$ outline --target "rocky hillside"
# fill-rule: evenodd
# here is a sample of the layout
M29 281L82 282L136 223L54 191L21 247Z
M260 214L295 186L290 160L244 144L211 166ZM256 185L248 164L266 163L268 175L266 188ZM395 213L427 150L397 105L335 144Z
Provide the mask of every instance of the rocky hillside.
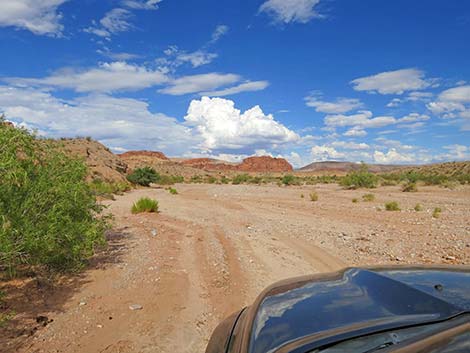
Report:
M156 168L162 164L170 162L170 161L162 152L150 151L130 151L117 156L122 159L128 166L132 170L141 167L147 166Z
M251 157L244 159L241 163L237 164L208 158L198 158L181 161L181 164L209 171L231 171L260 173L281 172L290 172L294 170L291 164L282 158L275 158L268 156L262 156L260 157Z
M90 170L90 178L111 182L124 182L128 168L127 164L114 154L106 147L97 141L87 139L78 138L74 139L63 139L56 142L68 153L79 158L83 158Z
M407 167L401 170L406 172L409 171L413 171L424 174L433 175L445 175L449 177L456 177L462 175L466 175L470 174L470 161L465 161L461 162L449 162L424 165L419 166Z

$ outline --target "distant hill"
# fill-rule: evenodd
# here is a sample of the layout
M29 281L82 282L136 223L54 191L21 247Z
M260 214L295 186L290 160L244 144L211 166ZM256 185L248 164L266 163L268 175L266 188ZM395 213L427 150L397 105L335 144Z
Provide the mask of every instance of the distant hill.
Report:
M448 162L431 164L418 166L406 167L400 170L405 172L412 171L418 172L423 174L434 175L445 175L449 177L456 177L462 175L466 175L470 174L470 161L464 161L460 162Z
M296 171L305 172L334 173L342 174L358 170L360 169L361 165L360 163L348 162L328 161L323 162L315 162L301 168ZM368 168L370 172L377 173L384 173L402 169L410 166L396 165L370 164L368 164Z

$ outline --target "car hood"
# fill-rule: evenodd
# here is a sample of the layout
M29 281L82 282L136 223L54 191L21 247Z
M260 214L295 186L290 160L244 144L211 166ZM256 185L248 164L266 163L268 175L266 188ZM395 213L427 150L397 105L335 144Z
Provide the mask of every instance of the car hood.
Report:
M324 275L304 277L277 283L263 292L252 306L247 309L243 319L244 342L242 351L253 353L280 352L303 352L342 340L384 330L445 320L470 311L470 267L433 268L423 267L404 268L400 267L385 267L383 268L350 268L337 272Z

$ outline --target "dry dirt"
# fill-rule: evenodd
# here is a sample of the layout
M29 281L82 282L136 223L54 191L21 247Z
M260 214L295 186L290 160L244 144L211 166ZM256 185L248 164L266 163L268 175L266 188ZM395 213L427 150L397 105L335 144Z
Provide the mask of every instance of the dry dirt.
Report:
M387 187L374 190L376 201L352 203L353 198L361 199L365 191L345 191L334 185L299 187L212 185L176 185L179 195L172 195L164 189L145 189L132 191L110 202L109 211L115 215L115 231L110 233L110 250L97 257L92 267L53 295L44 295L23 317L41 314L54 321L32 334L25 331L21 337L10 337L0 345L7 352L120 352L159 352L176 353L203 352L211 332L220 320L236 310L251 303L262 289L273 282L287 277L334 270L345 266L399 263L470 263L470 186L452 190L435 187L422 187L418 193L401 193L398 187ZM132 203L144 195L160 200L160 213L133 215L129 212ZM389 212L383 210L384 201L398 201L403 211ZM436 219L431 216L434 207L442 208L442 216ZM308 194L314 190L318 193L319 201L311 202ZM413 210L416 203L421 203L425 209L421 213ZM132 304L140 305L142 310L129 310Z

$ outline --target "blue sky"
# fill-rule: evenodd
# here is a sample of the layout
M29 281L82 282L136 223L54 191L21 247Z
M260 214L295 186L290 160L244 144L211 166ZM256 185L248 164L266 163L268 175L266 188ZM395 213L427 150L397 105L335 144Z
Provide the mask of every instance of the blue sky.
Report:
M284 156L296 166L323 160L365 161L371 163L421 163L470 159L470 3L458 0L436 1L243 0L239 1L219 0L182 1L166 0L3 0L0 4L0 110L13 122L52 137L92 136L117 152L135 149L160 150L171 156L214 157L235 161L250 155Z

